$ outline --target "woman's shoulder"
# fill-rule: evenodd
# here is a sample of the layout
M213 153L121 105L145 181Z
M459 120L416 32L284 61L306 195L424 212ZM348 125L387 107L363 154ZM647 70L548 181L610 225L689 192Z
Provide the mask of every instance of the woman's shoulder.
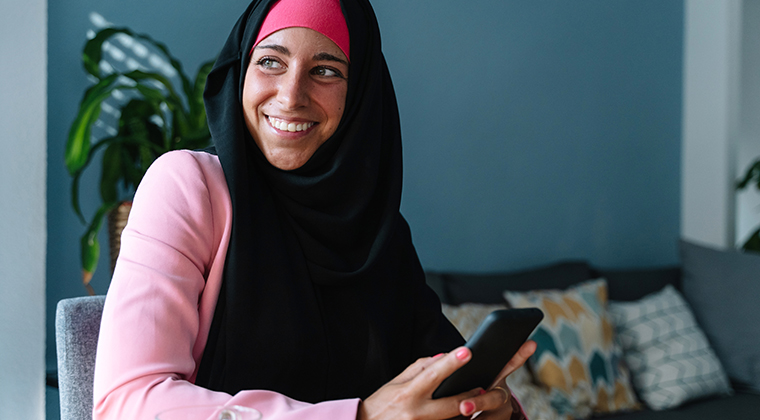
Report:
M142 180L135 195L135 206L141 202L146 203L152 207L158 204L197 208L199 206L208 207L225 214L230 212L231 204L230 195L221 165L217 156L202 151L177 150L166 153L157 158L149 168Z
M148 171L151 175L155 175L150 172L159 172L165 175L177 176L179 180L192 178L199 175L204 177L209 182L224 184L226 189L226 183L221 165L218 156L202 151L180 150L175 150L163 154L156 159L150 167Z

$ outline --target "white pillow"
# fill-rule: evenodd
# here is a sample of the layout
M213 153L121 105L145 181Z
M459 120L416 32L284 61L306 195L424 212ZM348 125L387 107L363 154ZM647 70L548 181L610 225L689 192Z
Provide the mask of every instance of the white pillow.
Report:
M669 285L659 292L647 296L636 302L610 302L609 310L616 328L617 337L623 349L624 359L631 372L634 386L642 400L653 410L662 410L675 407L689 400L716 394L728 394L732 392L726 373L696 321L687 303L676 289Z

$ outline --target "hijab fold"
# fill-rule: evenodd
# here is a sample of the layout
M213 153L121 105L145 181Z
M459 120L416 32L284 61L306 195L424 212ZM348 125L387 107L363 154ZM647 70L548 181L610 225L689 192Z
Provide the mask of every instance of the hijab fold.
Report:
M395 94L381 48L379 30L373 10L367 0L340 1L350 36L351 59L345 113L336 131L301 168L287 172L271 166L255 144L244 123L241 97L250 51L273 0L254 0L236 23L208 79L204 98L215 151L222 165L232 199L233 221L222 285L196 384L233 394L246 389L269 389L306 402L368 396L419 357L446 351L461 343L461 337L440 315L440 304L424 283L424 275L411 242L410 230L399 212L402 180L401 135Z

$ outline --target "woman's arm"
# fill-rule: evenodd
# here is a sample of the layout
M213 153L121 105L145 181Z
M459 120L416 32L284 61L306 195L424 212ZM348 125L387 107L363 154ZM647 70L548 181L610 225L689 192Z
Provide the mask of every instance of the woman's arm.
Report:
M220 286L231 220L231 206L223 173L216 157L205 153L181 151L164 154L150 168L137 191L128 224L123 233L120 255L106 300L101 326L95 372L93 419L153 419L157 412L177 406L216 404L234 404L257 408L268 419L314 418L319 419L354 419L359 400L340 400L313 405L295 401L277 393L259 390L245 391L233 395L207 390L193 384L202 355Z

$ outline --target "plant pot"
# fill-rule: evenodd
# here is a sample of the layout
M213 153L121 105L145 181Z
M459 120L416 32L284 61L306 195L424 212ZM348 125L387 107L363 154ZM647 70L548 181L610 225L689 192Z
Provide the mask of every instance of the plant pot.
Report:
M130 211L132 206L132 202L126 201L121 203L108 214L108 230L109 240L110 260L111 272L113 273L120 249L121 234L127 222Z

